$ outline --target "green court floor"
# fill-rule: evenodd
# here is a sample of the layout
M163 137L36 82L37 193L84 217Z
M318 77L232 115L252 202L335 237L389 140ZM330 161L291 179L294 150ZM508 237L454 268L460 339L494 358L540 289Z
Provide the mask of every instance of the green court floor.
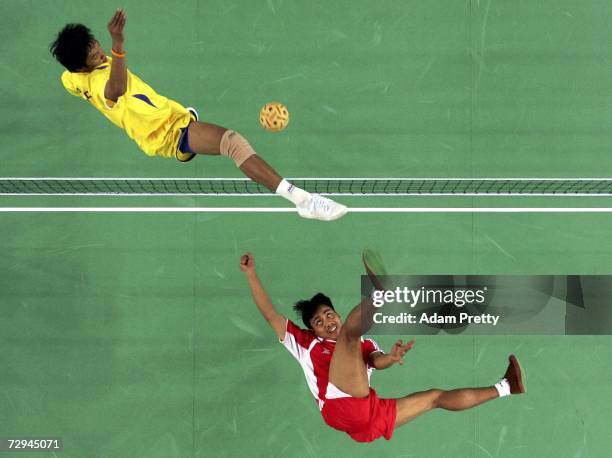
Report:
M334 223L307 221L292 213L0 213L0 284L0 436L59 436L65 447L56 457L346 457L602 457L610 455L611 336L421 336L403 365L373 374L372 383L381 396L394 397L434 387L449 388L494 384L505 371L507 354L517 353L527 374L528 393L459 413L434 411L397 430L392 440L360 445L324 424L299 367L258 314L237 261L246 250L253 251L261 278L278 308L294 320L290 305L321 290L330 296L343 316L360 300L361 250L372 247L383 255L390 271L397 274L612 274L612 219L609 213L353 213ZM259 0L82 2L2 1L0 62L5 80L0 108L2 177L239 177L239 171L226 159L200 157L188 164L148 157L95 110L65 92L58 80L62 70L49 54L48 45L65 22L87 23L108 50L106 23L118 5L127 10L126 46L129 68L162 94L199 109L203 119L239 130L282 175L302 177L610 177L609 127L612 123L609 45L610 2L445 0L432 2ZM285 207L279 197L0 197L0 207L106 206L157 207ZM337 198L351 207L611 207L611 198L477 197ZM292 120L286 131L273 135L258 127L258 108L275 99L288 105ZM396 336L373 336L387 350ZM5 457L54 456L50 454L5 453Z
M331 296L343 314L359 300L360 248L375 245L389 260L389 270L404 273L607 273L612 267L605 239L612 228L608 217L576 215L392 215L379 222L366 215L350 215L333 225L299 220L295 215L244 216L236 215L29 215L9 214L1 219L5 242L1 266L6 275L2 291L5 304L3 365L3 432L63 435L68 456L275 456L291 452L297 456L319 455L442 456L515 456L519 452L532 456L603 456L608 448L605 401L612 394L609 382L610 339L606 337L420 337L406 364L373 375L373 384L382 396L396 396L428 388L494 383L505 368L504 358L511 351L519 355L528 375L528 395L500 400L465 413L434 412L398 430L392 441L361 445L324 426L297 364L279 344L251 302L247 286L237 265L238 258L246 249L253 252L263 280L277 306L292 318L289 305L320 290ZM389 348L394 337L379 336L379 343ZM526 231L530 237L517 241L517 233ZM562 226L565 232L551 237Z

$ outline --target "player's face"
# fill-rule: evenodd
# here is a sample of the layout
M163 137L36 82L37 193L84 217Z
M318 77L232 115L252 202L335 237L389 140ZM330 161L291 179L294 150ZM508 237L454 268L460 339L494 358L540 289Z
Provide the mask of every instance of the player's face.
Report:
M325 338L333 340L337 340L342 324L340 317L332 308L326 305L320 305L310 322L313 330L318 337Z
M95 40L89 51L86 62L87 67L89 71L94 69L107 61L107 57L104 52L99 42Z

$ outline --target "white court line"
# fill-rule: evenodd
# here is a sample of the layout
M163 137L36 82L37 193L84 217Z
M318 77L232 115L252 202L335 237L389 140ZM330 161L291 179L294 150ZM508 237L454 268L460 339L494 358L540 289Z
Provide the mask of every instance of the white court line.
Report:
M533 197L563 197L567 198L580 197L611 197L612 193L556 193L550 192L517 194L509 193L478 193L474 192L448 193L422 193L418 192L410 193L359 193L353 192L349 193L343 192L334 193L320 192L319 194L325 196L340 196L349 198L354 197L478 197L483 198L514 197L518 198ZM120 192L80 193L0 193L0 197L9 196L36 196L41 197L58 196L62 197L71 196L94 197L157 197L161 198L166 197L239 197L243 198L262 197L278 197L278 195L271 193L259 193L255 194L241 193L209 193L205 192L197 193L124 193Z
M278 208L258 207L0 207L0 213L115 213L287 213L296 212L295 208L282 207ZM377 207L358 207L349 209L349 213L612 213L612 207L565 207L561 208L547 207L482 207L478 208L466 207L389 207L385 208Z
M315 178L311 177L287 177L286 180L325 181L348 181L352 180L367 181L394 181L398 180L405 181L607 181L612 180L612 177L595 177L591 178L583 177L561 177L557 178L545 177L515 177L511 178L487 177L391 177L319 177ZM40 180L55 181L103 181L107 180L122 181L252 181L248 178L235 178L219 177L213 178L191 177L0 177L0 181L22 180L27 181L36 181Z

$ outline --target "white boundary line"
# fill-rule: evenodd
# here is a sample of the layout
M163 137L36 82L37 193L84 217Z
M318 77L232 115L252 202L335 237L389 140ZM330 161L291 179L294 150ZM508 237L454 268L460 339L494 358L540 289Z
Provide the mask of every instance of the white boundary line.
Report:
M540 193L519 194L505 193L493 194L495 193L349 193L327 193L321 192L320 195L328 196L357 197L458 197L478 197L482 198L513 197L563 197L567 198L576 197L611 197L612 193ZM274 198L279 196L273 193L259 193L255 194L239 193L125 193L34 193L0 193L0 197L5 196L27 196L50 197L73 196L104 197L187 197L240 197L244 198L257 197L265 197Z
M0 207L0 213L289 213L296 212L296 208L238 207ZM612 207L561 207L557 208L551 207L482 207L478 208L464 207L398 207L378 208L358 207L349 209L349 213L612 213Z
M325 181L332 180L336 180L340 181L347 180L378 181L406 180L415 181L441 181L445 180L450 181L607 181L612 180L612 177L584 178L586 177L561 177L557 178L545 177L514 177L510 178L480 177L467 177L463 178L451 177L439 177L435 178L431 177L381 177L379 178L371 177L286 177L287 180ZM155 181L252 181L248 178L227 178L219 177L213 178L191 177L85 177L0 177L0 181L18 180L31 181L42 180L57 181L61 180L86 181L101 181L105 180L132 181L144 180Z

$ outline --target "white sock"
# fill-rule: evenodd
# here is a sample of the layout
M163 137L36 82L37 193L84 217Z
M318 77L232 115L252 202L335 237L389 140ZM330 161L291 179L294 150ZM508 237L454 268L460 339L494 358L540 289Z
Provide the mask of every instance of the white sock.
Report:
M289 182L287 180L283 179L277 188L275 192L279 195L285 198L290 201L295 205L299 205L304 202L310 197L310 193L307 192L293 185Z
M498 392L499 396L502 397L506 396L511 395L509 382L505 378L499 381L496 385L495 383L495 387Z

